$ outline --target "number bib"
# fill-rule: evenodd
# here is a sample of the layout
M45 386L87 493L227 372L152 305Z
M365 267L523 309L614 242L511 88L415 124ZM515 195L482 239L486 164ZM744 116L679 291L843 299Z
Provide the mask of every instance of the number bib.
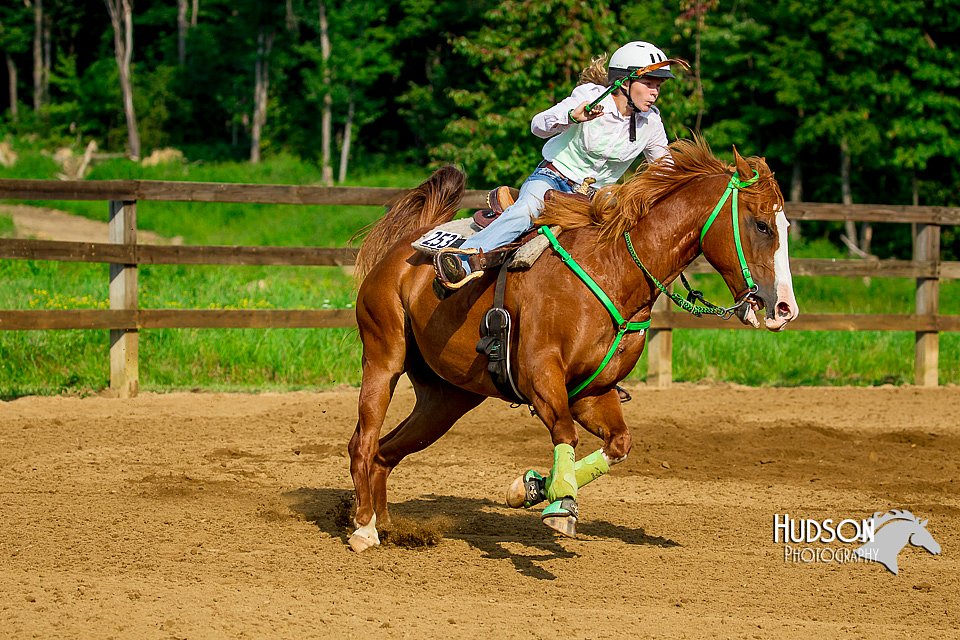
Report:
M433 255L443 248L460 246L465 240L479 231L480 227L469 218L462 218L439 225L422 236L412 244L413 248L425 253Z

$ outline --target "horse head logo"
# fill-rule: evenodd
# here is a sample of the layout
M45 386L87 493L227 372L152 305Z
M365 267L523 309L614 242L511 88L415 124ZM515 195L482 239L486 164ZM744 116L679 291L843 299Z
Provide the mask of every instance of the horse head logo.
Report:
M874 533L873 539L855 550L854 554L866 560L879 562L894 574L898 573L897 557L902 548L908 543L922 548L935 555L940 554L941 547L926 528L927 520L921 521L910 512L905 510L891 510L886 513L876 512L871 519Z

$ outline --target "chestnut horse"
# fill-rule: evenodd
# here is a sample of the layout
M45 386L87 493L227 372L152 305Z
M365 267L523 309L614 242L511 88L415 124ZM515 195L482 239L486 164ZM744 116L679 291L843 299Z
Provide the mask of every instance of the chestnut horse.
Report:
M577 488L607 472L610 465L625 459L631 448L631 435L623 417L616 385L633 370L642 352L651 309L660 292L652 277L669 284L702 252L723 278L739 307L740 321L760 327L759 310L763 309L766 328L777 332L798 315L789 267L783 197L763 158L744 159L734 150L736 173L715 157L701 139L673 142L669 159L651 165L622 184L602 189L591 203L565 198L548 202L537 224L562 226L559 242L605 293L615 310L611 311L561 259L562 250L549 249L527 270L508 273L505 305L513 319L511 346L515 384L550 432L554 448L553 466L548 477L530 471L516 480L507 495L510 506L527 506L548 499L543 522L564 534L575 536ZM403 457L424 449L446 433L459 418L490 396L504 399L487 374L487 357L476 352L481 320L493 302L495 276L490 273L441 300L433 293L434 269L429 258L412 249L411 242L430 227L452 219L459 207L465 182L462 172L446 166L394 204L366 236L356 261L359 290L356 311L363 352L358 424L349 445L350 468L356 491L355 531L348 542L358 552L378 544L377 523L388 523L387 478ZM385 437L379 435L397 380L406 372L417 396L412 413ZM604 441L602 448L577 461L573 455L578 439L576 422ZM739 195L739 223L732 223Z

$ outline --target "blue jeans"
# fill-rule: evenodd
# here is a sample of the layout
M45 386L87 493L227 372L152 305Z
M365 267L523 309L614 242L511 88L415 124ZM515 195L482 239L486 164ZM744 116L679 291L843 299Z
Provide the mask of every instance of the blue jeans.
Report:
M521 187L518 199L487 227L466 240L461 247L462 249L475 248L486 252L504 245L517 239L523 232L529 228L542 211L544 194L551 189L570 194L574 190L561 175L544 167L538 167L526 180ZM470 268L464 259L466 270L470 273Z

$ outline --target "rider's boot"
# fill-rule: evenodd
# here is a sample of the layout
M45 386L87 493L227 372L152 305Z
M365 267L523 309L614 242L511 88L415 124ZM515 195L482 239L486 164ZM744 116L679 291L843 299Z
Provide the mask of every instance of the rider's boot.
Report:
M467 260L468 256L479 252L475 249L443 248L434 256L434 264L438 282L447 289L456 290L462 287L471 281L483 276L484 271L479 269L473 270Z

